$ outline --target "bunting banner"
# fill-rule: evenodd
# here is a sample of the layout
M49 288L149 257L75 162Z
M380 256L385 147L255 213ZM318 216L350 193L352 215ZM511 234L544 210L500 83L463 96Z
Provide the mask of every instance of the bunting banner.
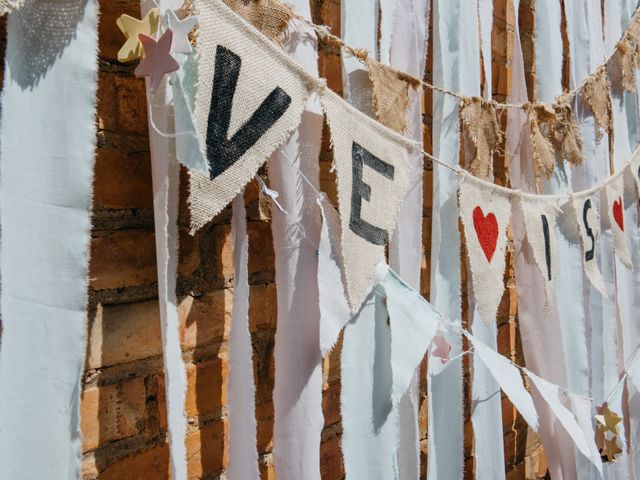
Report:
M336 173L342 237L341 241L347 297L352 311L358 311L368 291L376 264L384 259L385 249L394 230L399 211L409 186L411 167L409 156L416 148L414 144L351 107L341 97L326 89L321 98L331 133Z
M548 305L554 304L555 288L557 275L558 249L557 231L556 227L558 215L561 211L557 203L557 199L521 193L520 200L528 242L532 249L535 261L539 268L545 283L546 301Z
M201 22L198 37L198 49L200 56L197 65L198 86L195 98L194 119L195 130L207 161L206 168L190 171L190 190L189 199L192 229L197 230L216 216L238 194L277 147L283 144L299 123L303 109L314 83L302 68L246 22L218 0L201 0L196 3Z
M495 322L498 308L504 291L504 276L506 264L506 251L507 237L506 233L511 213L511 207L509 199L499 193L493 193L484 185L468 174L461 173L459 183L459 195L460 217L464 226L475 298L481 318L487 323Z

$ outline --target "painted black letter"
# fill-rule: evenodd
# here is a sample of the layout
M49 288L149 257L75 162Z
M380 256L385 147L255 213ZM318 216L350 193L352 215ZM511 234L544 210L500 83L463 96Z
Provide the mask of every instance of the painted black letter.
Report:
M352 231L374 245L385 245L388 240L388 232L367 222L361 218L362 198L370 202L371 194L371 187L363 181L363 166L366 165L390 180L394 179L394 167L376 157L354 141L352 147L352 182L351 205L350 227Z
M542 214L541 217L543 232L544 239L545 243L545 257L547 268L548 281L551 281L552 277L551 260L551 252L550 239L549 226L548 221L546 215Z
M591 201L590 199L587 199L584 204L583 211L583 220L587 236L591 239L591 246L589 250L587 250L585 245L585 261L589 261L593 260L594 256L595 244L595 238L592 230L588 224L588 220L587 215L588 211L592 208Z
M291 102L291 97L279 87L275 88L261 104L248 121L241 126L230 140L228 136L233 101L239 77L241 65L240 57L227 48L217 45L216 52L215 71L214 76L206 139L207 157L210 168L210 178L213 179L221 174L232 165L265 134L268 129L285 113Z

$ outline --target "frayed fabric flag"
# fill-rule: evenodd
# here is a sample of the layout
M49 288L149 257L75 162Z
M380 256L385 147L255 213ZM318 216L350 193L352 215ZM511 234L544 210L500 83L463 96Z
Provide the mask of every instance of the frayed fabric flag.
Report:
M459 199L460 217L464 226L475 298L482 319L488 323L495 322L498 308L504 289L504 275L506 263L505 259L507 239L506 232L511 213L511 207L509 199L475 179L470 175L463 172L460 176Z
M328 354L337 343L340 333L352 316L346 297L341 268L343 260L340 248L340 219L337 212L330 203L325 194L316 199L322 213L322 224L318 252L318 289L320 313L320 349L322 356Z
M557 273L558 250L557 229L557 221L558 215L561 211L557 204L557 200L536 195L520 194L520 200L528 242L532 249L534 258L540 270L545 283L546 302L549 307L555 300L555 289Z
M442 315L415 290L401 280L396 273L389 269L380 286L386 296L386 301L391 332L391 337L392 399L394 407L398 404L410 385L415 372L425 355L437 332Z
M512 403L518 410L527 423L534 431L538 431L538 416L531 396L525 387L520 373L516 367L504 357L500 354L492 349L469 333L465 333L465 335L474 347L474 355L477 355L490 372Z
M583 429L572 412L565 406L561 396L566 397L566 402L570 405L576 402L577 399L572 402L573 394L566 392L561 392L558 386L547 381L534 374L525 368L525 372L536 390L548 405L559 423L564 429L574 442L576 447L584 456L590 460L600 473L602 473L602 463L593 437L587 438Z
M337 185L342 234L341 245L343 257L347 296L351 310L355 313L360 307L370 286L375 266L384 258L385 248L396 225L398 214L409 185L411 166L408 155L416 150L415 144L383 126L347 104L342 98L326 88L321 95L321 102L326 113L331 135L337 179Z
M24 0L0 0L0 16L10 13L11 11L20 7L24 2Z
M571 200L578 228L582 249L583 268L592 285L606 298L607 293L603 277L598 265L598 259L599 253L597 250L599 245L598 238L600 234L600 216L598 212L598 206L595 195L587 193L571 194Z
M630 171L636 185L637 191L640 196L640 148L634 152L632 157L629 162Z
M614 250L617 256L621 262L626 268L631 270L633 267L629 251L625 229L624 176L628 169L626 165L622 171L607 182L604 190L606 198L606 208L609 222L612 233Z
M190 170L190 191L189 200L192 230L197 230L216 216L241 190L278 146L282 145L298 125L307 98L316 85L301 67L244 20L218 0L199 0L194 3L200 18L197 49L199 56L197 71L198 87L196 92L194 113L196 134L208 161L207 169L203 171Z

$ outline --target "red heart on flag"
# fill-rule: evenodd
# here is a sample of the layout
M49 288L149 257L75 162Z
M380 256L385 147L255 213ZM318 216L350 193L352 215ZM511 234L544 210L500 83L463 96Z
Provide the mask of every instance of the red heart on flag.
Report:
M488 261L489 261L490 263L496 248L498 235L498 223L495 215L491 212L485 216L481 208L478 205L473 211L473 220L474 226L478 239Z
M613 216L616 222L620 229L620 230L624 231L624 220L622 206L622 201L620 197L618 200L614 201L613 206Z

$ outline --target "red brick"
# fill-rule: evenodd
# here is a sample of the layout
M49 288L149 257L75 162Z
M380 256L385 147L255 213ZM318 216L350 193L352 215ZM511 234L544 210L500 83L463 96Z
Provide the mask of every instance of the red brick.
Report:
M152 185L150 181L151 176L150 159L147 154L128 155L118 149L105 149L99 148L96 153L94 192L94 209L101 209L107 208L114 209L153 209L153 202Z
M227 428L226 421L219 420L207 425L196 431L187 435L186 440L188 479L198 480L204 477L218 475L227 464L227 441L226 436Z
M115 463L100 474L99 480L141 480L142 478L149 479L165 479L169 478L169 453L167 444L161 446L157 446L142 452L136 452Z

